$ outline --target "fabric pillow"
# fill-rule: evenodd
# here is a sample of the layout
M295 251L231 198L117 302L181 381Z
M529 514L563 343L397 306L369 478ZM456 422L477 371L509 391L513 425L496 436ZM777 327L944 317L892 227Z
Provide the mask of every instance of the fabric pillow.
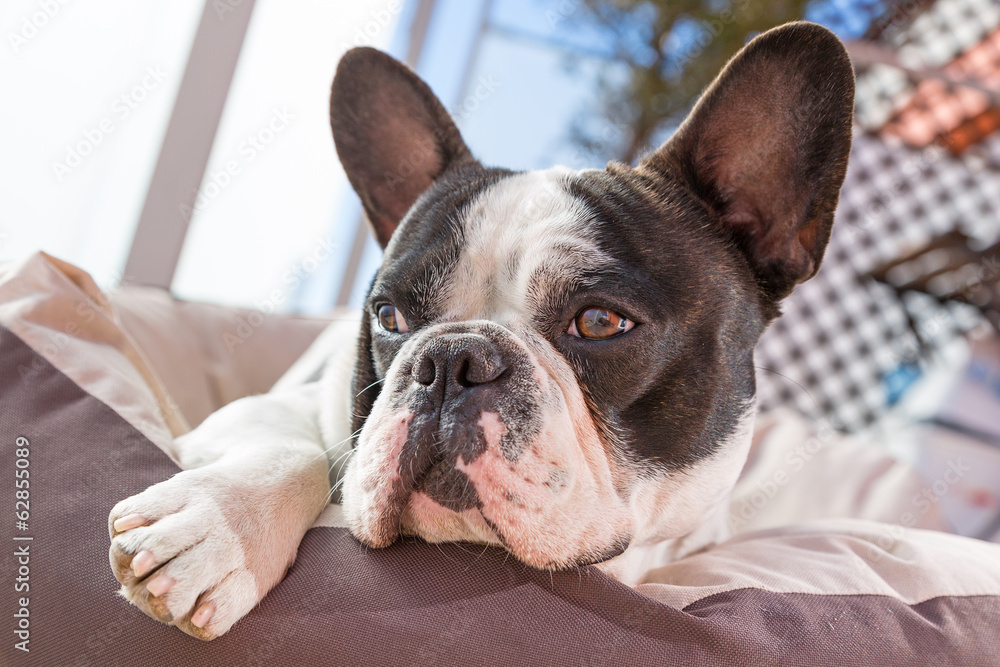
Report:
M66 325L52 313L107 312L85 278L68 279L58 264L38 258L0 272L0 464L1 515L8 517L9 547L0 561L0 575L9 587L3 602L7 638L0 646L0 663L15 665L248 665L303 664L455 665L786 664L837 665L996 664L1000 615L1000 548L987 543L914 529L883 543L881 523L839 520L747 533L707 551L650 571L638 589L630 589L593 567L553 574L522 566L497 549L462 544L432 545L408 539L382 551L363 548L338 524L335 506L308 532L287 578L226 635L206 644L146 617L119 597L108 563L107 513L116 502L178 471L155 441L170 434L164 414L172 403L158 400L127 337L97 315L60 346L35 346ZM29 510L16 508L16 470L29 471Z
M110 295L110 303L124 330L144 354L181 412L192 427L225 404L244 396L267 392L288 368L297 360L337 314L327 318L310 318L177 300L161 289L126 286Z

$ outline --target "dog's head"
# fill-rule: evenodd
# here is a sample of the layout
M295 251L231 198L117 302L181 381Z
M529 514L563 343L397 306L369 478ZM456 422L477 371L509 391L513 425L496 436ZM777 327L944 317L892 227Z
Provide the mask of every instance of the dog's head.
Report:
M440 101L409 69L373 48L347 52L334 79L331 113L337 151L385 255L366 300L354 384L354 427L360 435L345 477L344 510L353 533L368 546L387 546L403 532L434 540L469 540L501 544L526 564L553 569L605 560L632 544L689 534L725 501L746 457L755 402L753 346L791 288L817 272L827 242L850 148L854 74L844 48L828 30L812 24L795 22L754 38L726 67L672 138L635 168L612 162L605 170L517 172L484 166L474 159Z

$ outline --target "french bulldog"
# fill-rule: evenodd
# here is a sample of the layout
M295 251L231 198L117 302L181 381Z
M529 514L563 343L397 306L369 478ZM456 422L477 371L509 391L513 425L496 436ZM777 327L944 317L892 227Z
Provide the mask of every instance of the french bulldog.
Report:
M335 492L341 493L343 517L356 539L371 547L388 547L403 533L432 541L466 541L498 545L527 565L555 570L597 563L614 575L632 555L651 549L666 561L726 538L728 497L749 452L755 412L754 345L793 287L817 273L827 244L851 146L854 76L845 48L829 30L799 21L768 31L749 42L725 67L671 138L633 167L615 161L600 169L520 172L485 166L475 159L442 104L412 70L377 50L357 47L342 57L332 86L331 118L336 150L385 255L365 300L359 335L337 323L328 367L317 381L235 401L175 442L173 454L184 471L114 506L109 518L111 564L125 597L151 616L204 640L222 635L284 577L302 538Z

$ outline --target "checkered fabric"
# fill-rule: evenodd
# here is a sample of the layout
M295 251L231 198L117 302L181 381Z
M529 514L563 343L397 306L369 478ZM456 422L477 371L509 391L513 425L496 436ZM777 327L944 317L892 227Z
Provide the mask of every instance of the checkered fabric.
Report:
M978 43L995 27L1000 23L1000 9L995 0L937 0L924 11L916 14L905 30L887 30L883 37L893 48L897 49L902 59L911 62L915 59L925 66L934 67L943 65L953 60L973 45ZM904 2L902 6L904 11L909 3Z
M822 268L815 278L799 287L784 303L783 314L762 337L757 355L759 396L763 409L789 404L814 418L824 418L843 430L854 431L874 423L889 407L887 382L890 375L906 367L926 362L941 346L983 320L977 310L960 304L944 306L921 294L906 295L904 304L889 288L865 276L876 267L921 246L934 236L956 228L983 241L995 241L1000 233L1000 134L995 134L957 159L938 145L918 150L858 131L832 237ZM909 325L911 318L925 345L920 346Z
M912 1L899 3L894 15L897 21L887 25L881 35L882 45L896 52L901 64L907 67L935 70L946 66L961 55L979 44L993 31L1000 27L1000 5L994 0L940 0L923 9ZM910 100L917 87L904 71L887 65L874 65L858 73L857 89L856 122L867 130L878 130Z
M945 304L921 293L897 293L867 276L873 269L919 248L936 236L957 229L988 244L1000 239L1000 135L990 123L998 107L994 78L1000 70L1000 53L993 44L1000 21L1000 5L994 0L905 0L892 4L886 15L873 21L870 37L894 55L902 68L876 63L859 68L856 101L857 132L830 244L821 271L784 301L784 314L763 336L757 352L759 399L764 410L786 404L849 432L874 424L906 386L941 347L983 320L979 310L962 304ZM970 139L970 125L983 131Z

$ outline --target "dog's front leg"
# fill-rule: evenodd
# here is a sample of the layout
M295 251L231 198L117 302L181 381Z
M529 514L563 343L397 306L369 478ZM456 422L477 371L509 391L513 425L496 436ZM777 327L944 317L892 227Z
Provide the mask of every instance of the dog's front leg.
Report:
M176 455L184 470L141 493L119 502L109 515L111 565L124 596L149 615L204 640L221 635L256 605L282 578L294 559L299 543L327 502L329 493L328 464L318 425L318 387L314 383L281 393L240 399L213 414L198 428L175 441Z

